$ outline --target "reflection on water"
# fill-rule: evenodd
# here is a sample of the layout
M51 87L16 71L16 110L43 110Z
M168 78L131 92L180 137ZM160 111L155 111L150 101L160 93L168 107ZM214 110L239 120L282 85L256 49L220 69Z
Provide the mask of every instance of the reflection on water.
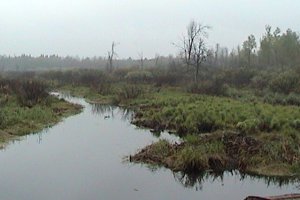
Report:
M294 185L296 186L300 184L300 177L283 177L269 176L265 176L250 174L240 174L241 178L241 180L249 179L252 180L262 180L267 186L274 185L279 186L277 187L282 187L288 185Z
M223 182L223 174L218 174L205 172L194 174L187 174L183 172L174 172L173 175L174 175L174 179L180 183L185 187L190 188L194 188L198 191L203 189L203 183L209 180L220 182Z
M182 184L185 187L190 188L194 188L197 190L202 190L203 188L203 184L206 182L215 182L223 184L224 178L228 176L234 176L239 179L240 182L249 181L249 180L254 181L262 181L267 186L275 186L280 188L281 187L289 185L295 185L296 188L300 183L300 178L298 177L290 178L292 177L283 177L267 176L253 175L240 173L240 172L235 170L233 171L228 171L219 173L203 171L204 172L193 174L189 174L182 172L175 172L173 173L175 180Z
M92 104L92 110L93 114L104 116L105 119L109 119L110 118L114 119L115 115L121 116L121 119L124 121L131 121L133 116L133 111L127 108L110 105L104 104Z

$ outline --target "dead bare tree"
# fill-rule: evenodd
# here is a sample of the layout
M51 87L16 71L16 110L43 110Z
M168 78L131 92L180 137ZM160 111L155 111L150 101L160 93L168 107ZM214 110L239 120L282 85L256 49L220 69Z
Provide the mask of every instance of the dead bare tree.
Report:
M187 68L192 67L194 68L195 77L194 78L195 82L198 82L199 72L200 68L201 68L203 63L206 59L207 58L208 50L206 46L206 40L208 36L207 30L211 27L204 25L200 24L202 23L198 23L195 21L193 19L187 27L187 33L183 38L182 40L183 44L181 45L175 45L179 47L180 47L182 51L181 54L183 58L185 65L186 63Z
M139 54L140 64L140 68L143 69L144 67L144 59L143 52L140 52Z
M114 57L117 56L116 51L115 53L115 48L117 44L118 43L112 42L111 49L111 51L108 51L108 57L107 70L110 72L112 72L114 67L113 64Z
M160 55L159 54L155 54L155 66L158 67L159 59L160 59Z

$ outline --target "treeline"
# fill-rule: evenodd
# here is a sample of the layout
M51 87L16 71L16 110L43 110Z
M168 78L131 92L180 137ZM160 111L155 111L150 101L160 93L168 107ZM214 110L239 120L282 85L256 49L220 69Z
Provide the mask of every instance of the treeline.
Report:
M36 57L29 55L25 55L18 56L0 56L0 71L25 71L48 70L53 70L72 69L76 68L85 69L108 69L108 62L107 58L103 57L95 57L91 58L87 57L86 58L72 57L69 56L65 57L61 57L57 55L43 55ZM156 54L155 58L149 59L145 58L139 59L134 59L130 58L126 59L119 59L113 60L113 64L114 68L134 67L139 68L144 68L151 67L155 66L164 67L172 65L176 62L178 62L178 58L175 58L171 56L165 57L157 55Z
M242 45L230 51L225 47L221 47L218 43L215 48L216 49L211 49L208 58L208 65L212 65L222 67L248 67L255 68L253 67L262 68L273 68L275 67L283 69L287 67L294 67L299 66L300 62L300 42L298 33L290 29L282 32L279 27L274 30L273 31L271 26L267 25L264 33L262 37L258 40L252 35L248 36L247 40L244 41Z
M256 68L277 68L294 67L300 65L300 42L298 33L290 29L282 31L277 27L274 31L271 26L267 25L264 33L260 39L257 39L251 34L242 44L231 50L218 44L213 48L208 48L203 66L210 67L233 68L239 67ZM96 69L107 69L109 64L108 58L104 57L83 58L75 57L62 57L55 55L43 55L36 57L29 55L22 55L20 56L0 56L0 71L20 71L62 69L69 69L78 68L85 69L89 68ZM181 59L183 55L173 56L172 55L165 57L157 54L154 58L147 58L139 55L139 58L135 59L130 58L126 59L113 59L113 69L133 67L145 69L151 67L157 67L164 68L184 65L184 61Z

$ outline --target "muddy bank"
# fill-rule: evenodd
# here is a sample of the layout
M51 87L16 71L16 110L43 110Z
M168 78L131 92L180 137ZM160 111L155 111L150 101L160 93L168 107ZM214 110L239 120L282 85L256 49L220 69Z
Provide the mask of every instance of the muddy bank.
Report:
M174 171L181 171L187 173L196 173L209 170L217 173L232 170L238 170L243 173L248 173L275 176L296 176L300 173L297 173L298 167L299 153L291 151L291 147L283 145L279 150L281 154L276 159L272 157L270 151L279 151L271 148L267 141L255 136L249 136L244 134L233 132L225 132L223 133L215 133L197 136L193 136L187 139L182 144L171 144L166 141L160 141L144 148L134 155L129 157L131 162L145 163L155 165L163 166Z

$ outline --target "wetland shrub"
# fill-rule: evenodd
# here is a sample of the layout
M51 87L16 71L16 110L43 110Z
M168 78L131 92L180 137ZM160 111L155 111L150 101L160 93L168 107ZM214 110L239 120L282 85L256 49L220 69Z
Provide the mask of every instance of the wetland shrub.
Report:
M15 88L15 92L17 96L17 98L20 104L23 106L31 107L39 103L44 100L48 97L47 88L47 86L42 82L34 80L31 80L27 81L23 81L19 83L17 88Z
M251 86L256 89L261 90L262 90L268 87L270 79L270 74L265 73L261 73L259 74L258 74L251 79Z
M0 107L0 128L2 128L2 129L6 127L6 122L7 124L6 120L7 122L6 118L6 115L4 111L3 112L3 108Z
M300 130L300 119L295 119L292 123L292 127L296 129Z
M218 79L216 79L212 80L201 81L198 83L193 83L187 86L186 91L190 93L198 94L202 94L215 95L220 96L225 95L228 89L228 86Z
M125 77L126 80L132 83L146 83L151 81L153 77L153 74L151 72L147 71L131 71L133 72L128 72L126 76Z
M123 85L119 91L117 93L117 97L116 97L119 102L123 100L133 99L138 97L144 93L144 89L140 86L134 85L125 84L127 85Z
M169 86L173 86L180 85L180 83L182 83L186 77L183 74L175 72L165 71L167 72L159 72L157 73L153 72L153 77L152 82L157 86L165 86L163 85Z
M287 95L282 94L278 93L267 92L264 96L263 98L263 102L268 103L274 105L278 104L283 105L291 105L300 106L300 95L293 92Z
M232 86L241 87L245 86L250 85L251 82L253 78L257 73L255 70L246 68L240 68L238 69L233 69L223 70L219 70L219 72L217 72L220 80L222 80L222 82L228 84Z
M299 83L300 79L298 75L292 72L286 72L279 74L276 78L272 79L269 86L270 88L273 92L277 92L285 94L289 94L289 93L297 91L298 86L299 88Z

